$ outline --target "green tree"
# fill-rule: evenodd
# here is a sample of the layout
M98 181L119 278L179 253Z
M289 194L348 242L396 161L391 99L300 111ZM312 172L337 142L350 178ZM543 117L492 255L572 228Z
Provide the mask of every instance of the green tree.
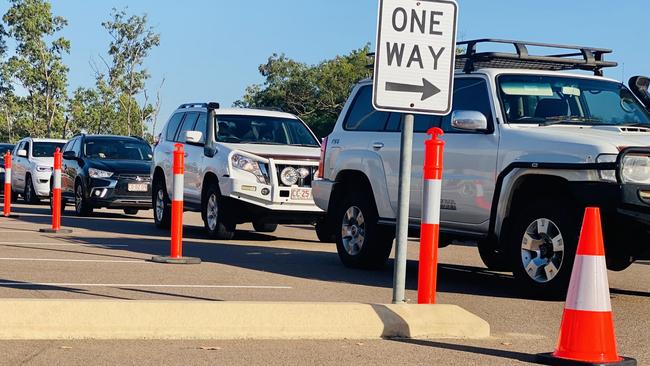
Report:
M369 62L369 44L364 47L356 50L348 54L323 61L316 65L308 65L288 58L284 55L273 54L265 64L260 65L259 71L265 79L264 84L248 86L242 99L235 102L235 106L258 108L277 108L295 114L305 121L316 134L321 137L330 133L336 120L348 97L351 87L360 80L370 76Z
M108 55L112 58L110 64L106 63L108 69L107 78L101 87L109 89L117 98L123 111L126 115L126 134L130 135L135 131L144 137L145 130L145 121L141 118L147 114L141 111L151 107L146 105L141 109L135 99L137 95L143 93L146 81L150 76L143 64L150 51L160 44L160 35L154 31L152 27L148 26L148 18L146 14L141 16L134 15L128 16L125 11L113 9L112 19L101 24L107 30L112 39L109 45Z
M9 58L3 68L6 77L26 91L26 97L14 97L18 109L12 120L20 123L25 132L33 136L61 136L64 122L64 109L67 99L66 91L68 68L62 61L62 56L70 51L70 41L56 35L68 24L63 17L53 15L50 3L43 0L10 0L11 6L2 18L7 27L7 35L16 42L15 54ZM30 120L25 119L25 111L30 115Z

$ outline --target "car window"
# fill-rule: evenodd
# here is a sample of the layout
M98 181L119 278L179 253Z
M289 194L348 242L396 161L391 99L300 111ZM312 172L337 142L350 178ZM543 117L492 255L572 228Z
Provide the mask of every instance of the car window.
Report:
M184 114L185 113L178 113L174 114L170 119L168 123L165 138L168 141L174 141L175 136L181 121Z
M389 113L375 110L372 104L372 87L368 85L360 88L356 95L354 100L347 114L343 125L345 130L366 131L384 131L389 115Z
M24 149L25 141L23 141L19 143L16 147L13 153L13 155L17 155L18 151L21 151L19 150Z
M25 149L29 158L30 155L30 141L25 141L24 144L23 149Z
M186 115L178 132L176 136L175 141L185 143L185 132L189 131L193 131L195 125L200 112L190 112L185 114Z
M81 143L81 138L76 138L74 142L71 147L71 151L74 151L76 156L79 157L81 157L80 145Z
M141 141L134 141L133 139L115 138L91 138L85 138L84 145L85 156L90 159L109 160L127 160L148 161L152 159L151 147L147 144Z
M492 123L492 110L486 80L479 78L459 78L454 81L453 110L464 110L481 112L486 118L490 127ZM476 133L472 131L461 131L451 127L451 115L443 117L442 128L445 132L466 133Z
M62 148L64 144L63 142L34 142L33 146L32 155L34 157L53 157L56 148Z
M439 127L441 122L441 117L437 116L416 114L414 117L414 132L419 133L426 133L430 128L435 127ZM392 112L390 115L386 128L387 131L396 132L401 131L403 114L401 113L396 113Z
M199 116L196 124L193 130L196 131L202 132L202 137L200 142L202 143L205 142L205 137L207 130L207 113L203 112L199 114Z

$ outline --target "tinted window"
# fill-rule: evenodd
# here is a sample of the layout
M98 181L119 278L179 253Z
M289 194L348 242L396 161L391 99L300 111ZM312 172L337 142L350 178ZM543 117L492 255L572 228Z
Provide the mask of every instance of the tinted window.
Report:
M80 147L81 143L81 138L76 138L72 144L71 148L70 146L71 151L74 151L78 157L81 156L81 151Z
M420 133L424 133L428 131L431 127L436 127L440 126L441 117L437 116L429 115L424 115L416 114L414 120L414 132ZM395 132L396 131L401 131L403 114L399 113L391 113L388 122L386 130Z
M183 121L178 133L177 133L175 141L180 142L185 142L185 132L189 131L193 131L195 125L200 112L190 112L186 114L185 118Z
M201 112L199 116L196 124L193 130L196 131L202 132L202 135L201 142L205 142L205 137L207 130L207 113L206 113Z
M25 141L24 143L23 150L24 148L27 152L27 153L29 157L30 145L30 141Z
M217 141L221 142L236 143L250 143L261 144L284 145L319 146L318 142L310 132L304 123L296 119L273 117L238 115L219 115L216 119L218 127Z
M152 156L151 147L147 144L138 140L114 138L85 138L84 145L85 156L91 159L108 160L151 160Z
M477 111L482 113L487 118L488 126L491 126L492 116L492 111L486 82L484 79L472 78L460 78L455 80L454 85L453 110L460 110ZM447 132L464 132L475 133L470 131L460 131L451 127L451 118L450 115L444 118L442 126L443 130Z
M57 148L61 149L65 143L59 142L34 142L33 146L32 155L34 157L53 157L54 153Z
M344 128L348 130L367 131L383 131L390 113L375 110L372 104L372 86L363 86L358 92L349 110L344 123Z
M169 141L173 141L177 131L182 118L184 114L182 113L175 113L171 118L168 123L167 129L166 132L165 139Z

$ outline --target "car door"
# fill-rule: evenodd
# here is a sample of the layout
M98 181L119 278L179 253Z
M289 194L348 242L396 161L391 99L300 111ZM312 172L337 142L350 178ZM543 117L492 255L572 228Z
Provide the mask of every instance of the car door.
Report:
M193 131L195 127L200 114L198 111L191 111L186 113L185 117L182 122L176 137L175 141L184 145L185 166L184 183L184 200L187 205L195 205L200 204L200 190L197 195L197 176L202 159L203 153L203 149L191 144L186 144L186 132Z
M496 180L496 169L499 138L494 125L494 111L487 78L477 75L469 77L458 77L455 81L452 111L468 110L481 112L488 120L488 131L460 131L451 126L451 114L441 119L444 134L441 138L445 141L441 212L441 223L445 228L472 231L480 231L480 225L488 223ZM424 140L430 137L417 132L414 140L413 179L421 182L424 151ZM413 203L418 204L418 218L421 211L419 204L421 196Z
M175 139L185 114L184 112L177 112L171 116L161 137L161 142L155 147L155 153L158 157L161 166L165 175L165 180L167 191L171 199L173 171L172 170L173 154L174 146L176 142Z
M12 187L13 191L18 192L23 192L25 183L25 176L28 169L29 162L28 158L30 154L29 152L30 146L29 140L24 140L16 151L15 157L12 160L12 180ZM27 155L26 157L22 157L18 155L18 151L25 150Z
M207 126L207 112L200 112L195 124L192 129L194 131L202 132L202 139L199 143L191 144L185 143L185 150L186 154L185 163L185 179L186 195L185 199L200 208L202 187L204 160L204 145Z
M70 158L63 158L62 161L62 195L73 200L74 196L74 185L76 176L76 172L77 160ZM81 139L80 137L77 137L67 143L64 147L64 151L72 151L79 156Z

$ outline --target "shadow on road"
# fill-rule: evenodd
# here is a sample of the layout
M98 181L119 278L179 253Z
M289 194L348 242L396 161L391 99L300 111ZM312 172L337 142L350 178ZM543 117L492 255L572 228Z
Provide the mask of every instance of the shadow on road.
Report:
M392 339L393 341L421 346L464 352L510 359L523 362L535 363L535 355L520 352L510 351L488 348L466 345L454 344L435 341L408 339Z
M34 290L39 291L59 291L98 297L115 299L122 300L130 300L127 298L107 295L94 293L84 289L79 289L71 287L62 286L54 285L40 284L36 284L28 282L0 279L0 287L10 288L15 289Z

